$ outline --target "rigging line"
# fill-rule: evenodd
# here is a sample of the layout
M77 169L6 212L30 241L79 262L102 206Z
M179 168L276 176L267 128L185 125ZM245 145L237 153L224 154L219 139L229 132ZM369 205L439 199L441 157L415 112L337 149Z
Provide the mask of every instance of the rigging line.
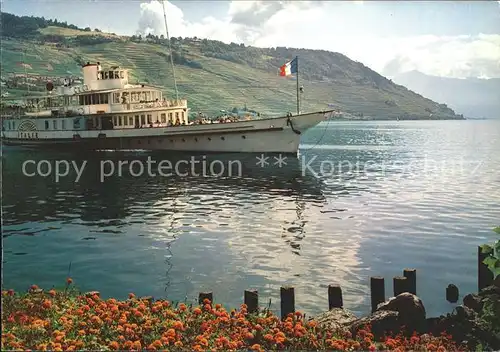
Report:
M329 125L332 119L330 118L328 118L327 123L324 128L323 133L318 141L311 147L306 149L302 149L303 151L308 152L312 150L316 147L317 147L324 137L325 135Z
M171 42L169 36L167 20L166 15L165 4L165 0L162 1L162 2L164 18L166 33L169 48L171 65L173 74L174 84L176 95L176 100L179 100L178 93L177 85L176 81L175 72L174 66L172 53Z

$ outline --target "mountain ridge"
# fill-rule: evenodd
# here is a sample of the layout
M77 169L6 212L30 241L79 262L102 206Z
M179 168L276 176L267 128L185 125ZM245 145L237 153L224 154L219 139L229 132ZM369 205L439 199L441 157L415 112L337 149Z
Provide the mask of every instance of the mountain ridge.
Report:
M416 70L397 74L393 77L394 81L406 86L411 89L432 99L445 102L455 110L469 118L478 118L495 119L500 118L500 78L492 78L488 79L476 78L467 78L461 79L428 75Z
M325 110L332 106L359 119L463 119L446 105L435 102L394 83L361 63L353 61L343 54L320 50L285 48L258 48L234 43L228 44L204 38L169 38L173 51L172 55L179 92L187 97L192 109L210 113L217 113L222 109L245 105L263 113L271 115L295 110L296 100L296 83L293 79L278 77L278 70L280 66L294 57L299 56L300 84L305 88L301 97L301 104L304 110ZM164 91L172 97L174 93L167 41L163 36L122 36L88 28L82 29L72 25L38 17L23 17L2 13L2 85L13 99L28 94L42 94L46 83L32 74L46 76L50 79L71 74L80 76L79 65L87 61L99 61L104 65L118 65L131 70L131 77L137 81L165 87Z

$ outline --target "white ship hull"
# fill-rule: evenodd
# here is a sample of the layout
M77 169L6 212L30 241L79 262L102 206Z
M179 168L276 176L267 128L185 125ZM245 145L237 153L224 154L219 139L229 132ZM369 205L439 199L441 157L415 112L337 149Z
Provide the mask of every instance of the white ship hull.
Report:
M281 153L297 153L301 135L308 129L325 120L329 115L330 111L324 111L288 117L221 123L165 127L131 128L100 130L70 130L48 131L43 128L45 122L43 118L29 119L18 119L19 127L17 131L2 131L2 137L3 145L35 147L66 148L73 147L79 150L129 150L134 149L202 152ZM68 117L68 125L73 120Z

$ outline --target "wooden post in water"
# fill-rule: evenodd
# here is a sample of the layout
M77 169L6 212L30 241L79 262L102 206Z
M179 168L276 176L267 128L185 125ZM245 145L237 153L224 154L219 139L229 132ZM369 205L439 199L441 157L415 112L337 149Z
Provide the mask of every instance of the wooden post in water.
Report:
M205 304L203 303L204 299L209 299L212 305L213 301L213 293L211 292L200 292L198 301L200 305L201 305Z
M285 318L288 314L296 312L295 311L295 302L294 287L292 286L283 286L285 287L281 287L280 291L281 305L281 319Z
M488 257L488 254L483 253L481 247L482 246L478 246L478 291L480 291L486 287L487 287L493 284L493 273L488 269L487 265L482 262Z
M333 284L328 286L328 300L329 310L331 310L334 308L341 308L343 307L343 303L342 292L341 287L338 285L333 285Z
M446 289L446 297L447 301L451 303L455 303L458 301L459 297L459 290L457 286L453 284L449 284Z
M398 296L400 294L404 292L407 292L407 281L408 281L406 277L405 277L398 276L393 278L393 288L394 296Z
M416 269L404 269L403 274L403 276L407 278L407 288L408 292L413 294L416 295Z
M244 302L247 306L247 311L250 313L254 313L258 311L258 291L256 290L245 290L244 293Z
M371 277L370 280L371 298L371 302L372 312L374 312L377 308L378 304L379 304L385 301L385 282L383 277Z

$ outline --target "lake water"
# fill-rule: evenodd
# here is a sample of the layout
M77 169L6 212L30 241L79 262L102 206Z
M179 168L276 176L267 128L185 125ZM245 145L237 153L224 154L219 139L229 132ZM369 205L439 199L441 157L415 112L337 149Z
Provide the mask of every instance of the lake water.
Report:
M225 171L221 177L196 176L188 167L181 168L188 176L161 176L153 166L150 175L133 176L148 160L177 162L190 155L137 152L81 154L37 152L8 148L3 149L3 203L4 287L24 290L34 283L46 288L63 285L68 273L82 290L99 290L104 297L124 298L130 293L193 302L199 291L213 291L216 301L232 307L241 305L244 288L258 288L261 303L279 311L279 287L284 284L296 286L296 308L313 315L327 309L327 284L338 283L343 288L345 306L358 313L369 312L369 276L385 276L387 296L392 292L392 279L408 267L417 268L417 293L423 300L429 316L448 312L454 307L445 300L445 287L452 282L458 286L462 296L477 289L476 246L495 238L492 228L500 223L500 121L466 121L416 122L331 122L321 124L304 135L300 155L296 158L288 157L280 168L273 154L264 167L257 165L256 155L227 154L195 157L209 165L218 159L213 171ZM75 183L76 173L72 172L56 181L53 174L46 177L24 175L21 167L26 160L48 160L54 167L57 160L72 160L78 166L87 161L79 180ZM108 175L113 164L116 172L101 182L102 162ZM134 161L134 167L123 166L118 176L118 161ZM25 172L37 170L30 163ZM200 162L194 171L201 174Z

